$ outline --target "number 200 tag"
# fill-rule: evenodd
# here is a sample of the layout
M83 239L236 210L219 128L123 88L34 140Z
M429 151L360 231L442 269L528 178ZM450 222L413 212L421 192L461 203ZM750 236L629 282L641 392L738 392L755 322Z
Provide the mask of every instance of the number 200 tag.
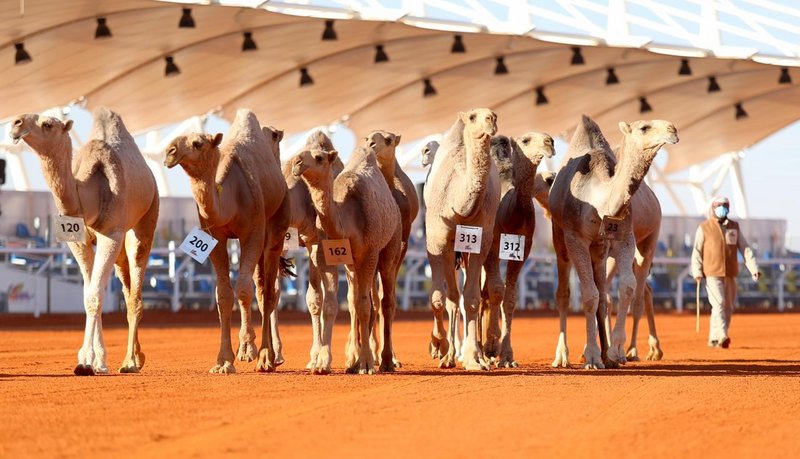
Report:
M218 241L210 235L196 227L194 227L181 244L179 248L195 260L201 264L205 262L211 252L217 244Z

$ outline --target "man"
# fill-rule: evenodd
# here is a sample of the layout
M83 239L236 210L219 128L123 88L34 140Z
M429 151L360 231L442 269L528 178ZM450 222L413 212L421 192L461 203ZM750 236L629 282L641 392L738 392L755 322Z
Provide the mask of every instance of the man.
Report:
M712 201L708 217L697 229L692 255L692 274L698 284L705 276L707 294L712 306L708 344L711 347L729 348L731 341L728 333L737 293L736 277L738 273L737 250L742 252L746 266L752 275L754 281L759 280L760 274L753 252L742 235L737 222L728 219L730 203L726 197L715 197Z

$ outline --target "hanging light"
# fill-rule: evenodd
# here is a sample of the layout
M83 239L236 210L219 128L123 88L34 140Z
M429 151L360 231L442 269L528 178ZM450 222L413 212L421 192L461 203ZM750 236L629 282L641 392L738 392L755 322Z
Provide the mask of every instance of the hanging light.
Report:
M549 103L548 99L547 98L544 93L544 86L540 86L536 88L536 104L537 106L541 105L545 105Z
M32 62L32 59L28 52L25 50L23 42L13 44L16 50L15 53L15 64L22 64Z
M374 61L375 63L379 63L388 62L389 58L384 49L384 45L376 45L375 48L375 56Z
M258 49L256 43L252 37L252 32L243 32L243 38L242 51L253 51Z
M195 28L195 23L191 13L191 8L182 8L182 15L179 22L179 28Z
M501 56L496 58L496 67L494 71L495 76L496 75L504 75L509 73L509 71L504 61L504 57Z
M300 87L301 87L314 84L314 82L312 78L309 73L307 68L303 67L304 68L300 68L301 77L300 80Z
M688 76L692 75L692 71L689 64L689 60L687 59L681 59L681 63L678 74L681 76Z
M571 65L584 65L585 61L582 55L581 48L576 46L571 48L573 53L573 55L571 61Z
M735 119L738 120L743 119L748 117L748 113L743 109L742 103L736 103L735 106Z
M424 89L423 96L425 97L429 97L437 95L437 92L433 86L430 79L424 79Z
M781 68L781 73L779 79L779 84L791 84L792 82L791 76L790 76L788 68L784 67L785 68Z
M174 62L173 56L166 56L165 59L166 64L165 69L165 77L177 76L181 73L179 68Z
M325 20L325 27L322 36L322 41L332 41L337 40L337 35L333 27L334 23L334 20Z
M720 92L721 88L717 82L716 78L715 76L711 76L707 79L709 80L708 89L707 88L708 93L716 92Z
M615 68L611 67L607 69L607 74L606 85L611 85L618 84L619 80L615 73Z
M97 17L97 25L95 33L95 39L102 38L108 38L112 37L112 34L109 27L108 28L107 22L105 17Z
M652 108L645 97L640 97L640 113L642 114L647 113L652 111Z
M451 48L451 53L466 53L466 49L464 44L462 35L458 34L457 34L455 35L454 36L454 40L453 44Z

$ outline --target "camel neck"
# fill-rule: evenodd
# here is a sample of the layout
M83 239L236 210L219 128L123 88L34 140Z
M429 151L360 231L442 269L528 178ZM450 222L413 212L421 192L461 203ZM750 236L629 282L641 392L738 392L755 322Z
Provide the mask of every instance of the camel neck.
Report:
M382 158L379 156L377 157L379 170L380 170L391 190L394 188L394 181L396 168L398 167L397 162L393 153L390 158Z
M465 189L463 194L460 193L456 196L465 196L461 202L456 202L453 210L462 217L469 218L475 214L479 207L479 203L482 202L492 165L492 160L489 152L491 137L487 135L479 138L468 137L465 132L465 165L466 172L465 177L466 183Z
M622 216L627 214L631 200L646 175L653 160L661 145L643 149L633 142L626 136L622 146L618 152L618 161L614 175L611 179L611 188L607 208L607 215L616 216Z
M516 168L515 166L514 180L518 195L518 200L530 202L533 198L535 190L535 176L540 161L532 160L524 155L519 153L517 160L518 162Z
M333 199L333 178L330 174L319 180L306 180L313 204L319 218L322 228L328 237L336 239L343 239L343 234L342 226L338 218L338 206Z
M62 148L57 148L39 155L44 177L53 196L56 206L61 214L69 216L79 217L83 217L83 210L81 205L77 187L77 181L73 174L71 165L72 155L72 149L71 144L62 145Z
M211 159L211 163L202 168L184 167L190 180L190 185L201 217L213 225L220 223L221 218L220 213L220 194L222 185L216 184L216 173L219 162L219 155L217 151L216 157Z

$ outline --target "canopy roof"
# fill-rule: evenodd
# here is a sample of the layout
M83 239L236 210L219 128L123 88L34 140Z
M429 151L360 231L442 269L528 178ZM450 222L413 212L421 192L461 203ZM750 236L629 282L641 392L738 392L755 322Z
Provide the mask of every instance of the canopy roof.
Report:
M557 135L569 132L583 113L595 118L613 145L619 140L618 122L647 118L669 119L677 126L681 142L671 148L665 172L673 172L728 152L744 149L799 118L800 89L794 83L780 84L781 68L744 59L693 57L659 54L644 49L582 45L544 41L525 35L461 32L466 53L451 53L455 32L414 27L398 21L336 20L333 25L337 40L321 40L326 19L279 14L256 8L177 4L146 0L76 0L27 2L21 18L19 0L0 0L0 120L81 100L90 108L105 105L120 113L131 131L138 132L213 111L230 119L237 108L253 108L262 123L275 125L291 133L341 120L359 136L373 129L386 129L412 139L447 130L460 110L488 106L497 112L500 132L513 136L532 129ZM98 39L94 37L98 17L105 17L113 37ZM15 65L15 43L23 43L33 62ZM195 28L178 28L183 8L190 6ZM259 49L242 52L243 32L250 32ZM181 74L165 77L165 59L171 55ZM375 64L376 45L382 45L390 61ZM314 84L300 86L300 68L307 68ZM495 75L497 57L503 57L509 74ZM692 75L679 75L682 58L688 60ZM437 94L424 98L425 79L429 79ZM620 83L607 85L608 69L612 67ZM721 90L709 93L709 77L714 76ZM537 88L541 89L548 103L537 105ZM643 96L653 111L640 114ZM748 116L736 118L738 103ZM572 65L577 51L585 63ZM799 71L790 69L790 78L800 79Z

